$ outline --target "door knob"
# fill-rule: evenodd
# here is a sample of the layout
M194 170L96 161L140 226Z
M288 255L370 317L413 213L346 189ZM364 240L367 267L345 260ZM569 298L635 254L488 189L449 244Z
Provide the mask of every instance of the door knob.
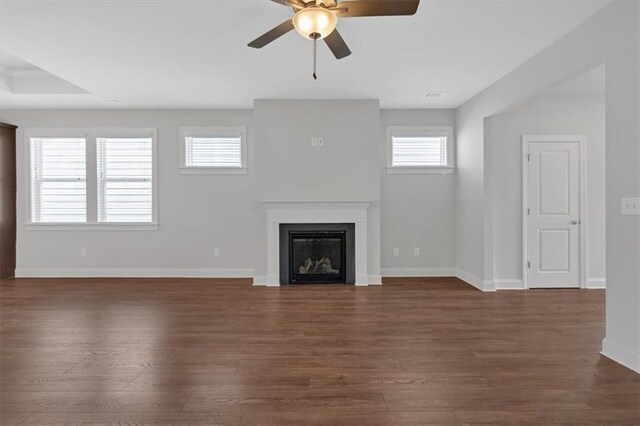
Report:
M570 222L572 225L576 225L580 223L578 220L573 220Z

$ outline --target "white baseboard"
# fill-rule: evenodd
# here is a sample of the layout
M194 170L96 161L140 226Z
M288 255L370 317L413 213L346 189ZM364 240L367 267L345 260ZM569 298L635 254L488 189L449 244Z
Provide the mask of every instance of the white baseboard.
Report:
M17 278L133 278L251 278L255 272L251 269L216 269L182 268L171 269L161 268L79 268L18 268L15 272Z
M494 279L495 290L524 290L524 284L523 280L519 279Z
M602 349L601 354L606 357L640 374L640 353L635 352L616 343L607 338L604 338L602 344Z
M456 275L456 270L452 266L447 268L383 268L381 271L383 277L452 277Z
M253 286L279 287L280 283L279 276L254 276L253 279Z
M525 288L524 283L522 279L494 279L495 290L524 290ZM606 289L606 279L602 278L589 278L586 282L586 289Z
M355 279L355 286L368 286L369 284L369 276L365 274L359 275L360 274L356 274Z
M491 292L496 291L496 287L494 282L490 280L484 280L466 271L457 268L456 277L478 289L484 292Z
M368 275L368 279L367 281L369 286L383 285L382 284L382 276L380 275Z
M586 288L589 289L606 289L606 278L587 278L586 283Z

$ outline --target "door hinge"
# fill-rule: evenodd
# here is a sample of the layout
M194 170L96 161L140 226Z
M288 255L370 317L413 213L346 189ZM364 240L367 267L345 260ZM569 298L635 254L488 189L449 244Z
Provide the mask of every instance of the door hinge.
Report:
M527 208L527 215L530 215L530 208Z
M531 262L529 261L527 261L527 268L530 269L531 267Z
M531 158L531 154L527 154L527 161L530 162Z

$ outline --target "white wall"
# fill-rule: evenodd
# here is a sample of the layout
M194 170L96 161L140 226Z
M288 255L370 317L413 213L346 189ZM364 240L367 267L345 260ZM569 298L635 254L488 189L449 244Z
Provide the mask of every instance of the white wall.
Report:
M158 127L159 230L155 231L71 231L24 230L27 214L25 206L26 186L23 149L18 151L18 273L22 275L61 276L136 276L259 276L265 266L266 236L263 200L291 200L373 199L369 221L369 275L380 275L380 264L403 276L428 269L435 273L454 265L454 223L452 219L455 176L407 176L398 178L384 174L384 142L378 101L256 101L255 110L1 110L1 120L23 127ZM178 170L179 128L183 126L246 126L249 142L248 175L181 175ZM389 124L452 125L453 111L404 110L382 112L383 121ZM323 137L326 145L323 149L310 147L310 137ZM381 252L381 210L385 216L382 228L389 230L382 245L388 248ZM390 246L403 247L402 256L394 258ZM421 247L422 255L414 258L413 247ZM87 248L87 257L80 257L80 248ZM220 257L213 257L215 247L220 249ZM22 149L25 142L19 135L18 143ZM381 201L381 187L388 195Z
M368 275L380 277L380 185L378 141L379 107L377 100L350 101L303 101L257 100L254 105L256 196L257 201L362 200L372 200L368 215ZM257 218L256 239L256 276L266 276L266 218L260 214ZM311 147L311 137L321 137L324 141L324 147Z
M382 260L383 276L455 276L455 173L447 175L435 174L387 174L386 169L386 131L388 126L455 126L455 115L453 110L382 110L380 121L381 158L382 222ZM393 256L393 248L399 248L399 256ZM420 248L420 256L414 256L414 248Z
M485 265L493 265L492 235L494 226L498 225L494 220L490 201L486 204L484 194L492 194L492 180L484 178L491 175L491 138L485 138L484 119L527 99L549 86L601 64L606 65L606 269L607 273L606 334L602 353L640 372L640 221L637 216L622 216L620 208L621 197L640 197L640 135L639 90L640 50L638 1L614 1L591 18L459 108L456 115L458 152L457 207L457 262L459 267L475 278L477 286L484 287L486 281L493 282L492 268Z
M178 168L179 126L247 126L251 137L252 114L251 110L214 111L187 110L8 110L2 113L2 120L15 123L21 127L158 127L159 231L59 231L25 230L24 225L27 215L25 203L26 189L24 154L25 141L18 134L18 211L17 268L19 274L34 275L84 275L83 270L91 270L90 275L166 275L184 269L184 275L206 275L251 276L253 260L251 251L246 247L252 247L254 232L253 169L246 175L180 175ZM213 250L217 247L221 249L220 257L213 257ZM87 257L80 257L80 248L87 248Z
M493 277L497 287L522 288L523 273L522 268L522 135L531 134L535 135L554 134L587 135L587 201L585 227L588 237L588 243L586 248L587 282L589 286L604 286L605 272L605 103L604 95L554 92L537 97L509 111L491 118L492 180L493 217L496 224L493 228Z

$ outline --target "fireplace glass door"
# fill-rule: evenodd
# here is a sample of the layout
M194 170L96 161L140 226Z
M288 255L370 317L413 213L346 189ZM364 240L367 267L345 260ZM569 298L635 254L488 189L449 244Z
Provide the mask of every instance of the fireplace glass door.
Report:
M308 231L302 232L290 231L289 235L290 251L290 275L292 284L325 283L346 283L345 266L345 231Z

